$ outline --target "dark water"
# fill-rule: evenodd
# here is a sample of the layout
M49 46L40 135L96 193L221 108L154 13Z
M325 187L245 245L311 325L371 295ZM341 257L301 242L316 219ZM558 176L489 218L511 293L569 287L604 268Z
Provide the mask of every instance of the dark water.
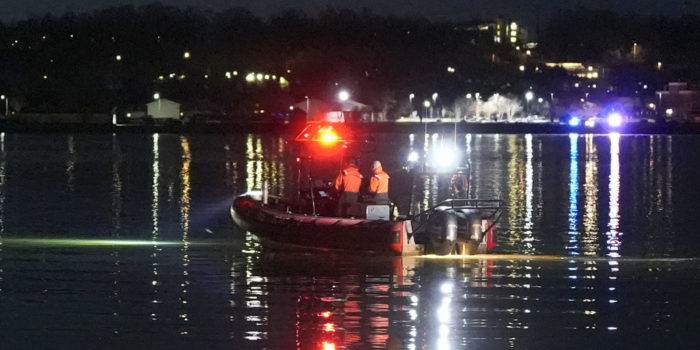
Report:
M475 196L504 199L508 204L499 229L498 256L492 259L416 259L264 253L252 235L234 229L227 211L233 194L261 187L263 179L271 179L273 191L285 192L294 171L285 143L278 136L76 135L4 134L0 136L0 334L3 349L143 348L204 349L368 349L395 343L406 349L693 349L698 347L700 263L699 223L700 138L695 136L539 135L458 135L459 150L473 163ZM408 135L378 135L379 145L366 154L365 161L379 157L390 170L402 163L410 149L423 150L423 141ZM428 178L421 206L432 205L434 185ZM454 140L430 137L431 148Z

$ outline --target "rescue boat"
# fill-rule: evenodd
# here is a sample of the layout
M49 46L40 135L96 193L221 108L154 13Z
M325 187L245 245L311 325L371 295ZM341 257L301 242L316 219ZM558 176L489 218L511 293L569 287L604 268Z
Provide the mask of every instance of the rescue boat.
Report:
M334 198L328 194L328 182L314 179L308 168L302 177L304 162L311 162L314 155L320 153L317 148L309 153L300 152L296 160L299 167L296 199L270 195L266 184L261 191L245 193L235 198L230 208L230 213L235 224L258 237L263 245L273 249L333 252L343 251L347 252L404 256L424 254L466 254L485 253L494 248L496 223L502 212L503 202L496 199L482 199L468 198L469 168L461 168L449 173L437 173L420 169L413 172L410 191L415 189L413 177L436 176L449 179L451 193L450 197L425 210L412 209L405 215L395 215L394 205L375 205L358 202L354 218L334 217ZM336 147L340 155L348 149L347 145L354 142L336 134L341 127L321 123L307 125L294 141L307 146L318 147L325 153L332 152L329 147ZM409 203L410 208L416 207Z

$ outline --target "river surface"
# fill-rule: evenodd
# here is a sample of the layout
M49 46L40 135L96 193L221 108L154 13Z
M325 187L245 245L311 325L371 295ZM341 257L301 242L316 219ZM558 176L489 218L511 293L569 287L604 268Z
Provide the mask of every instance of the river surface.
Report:
M294 160L283 137L270 135L167 135L0 134L0 338L4 349L382 349L388 346L404 349L697 349L699 345L700 245L700 136L598 135L457 135L457 139L409 134L375 135L376 145L363 155L362 166L377 157L392 174L412 151L454 144L472 166L472 196L502 199L508 206L499 222L497 256L466 259L398 258L265 252L252 235L233 227L227 208L235 194L260 188L267 178L273 192L284 193L295 175ZM429 179L420 206L429 207L435 199Z

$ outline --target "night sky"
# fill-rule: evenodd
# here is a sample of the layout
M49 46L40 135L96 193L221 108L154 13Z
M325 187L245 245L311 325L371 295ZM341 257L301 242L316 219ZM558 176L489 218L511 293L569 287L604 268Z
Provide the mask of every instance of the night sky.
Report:
M264 18L288 8L299 8L312 15L329 6L336 9L348 8L355 9L369 8L378 14L413 15L421 15L434 20L465 20L479 18L489 18L500 15L528 22L531 26L536 23L538 8L541 20L545 21L563 8L572 8L578 4L594 8L608 9L623 13L633 12L644 15L678 16L687 12L699 13L700 7L700 0L517 0L442 0L436 1L422 0L243 0L159 0L163 4L181 6L195 6L219 10L238 6L248 8L255 14ZM5 23L45 14L49 12L55 15L61 15L67 12L83 12L108 7L130 4L137 6L153 2L155 0L0 0L0 19Z

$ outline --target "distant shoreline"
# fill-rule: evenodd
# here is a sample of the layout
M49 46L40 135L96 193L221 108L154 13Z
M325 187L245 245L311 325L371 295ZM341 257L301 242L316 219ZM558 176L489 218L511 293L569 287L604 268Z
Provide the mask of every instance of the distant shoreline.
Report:
M13 133L162 133L185 134L234 134L257 133L284 133L293 130L292 126L278 123L203 124L187 125L172 124L166 125L135 125L129 124L123 125L68 123L27 123L9 122L5 120L0 122L0 132ZM507 134L559 134L580 133L605 134L614 132L622 134L700 134L700 124L666 124L644 123L630 123L618 128L611 128L606 125L602 125L591 128L583 126L572 127L567 125L551 123L469 123L461 122L456 124L456 132L461 133ZM428 123L406 122L399 123L393 122L376 122L348 124L357 130L374 133L421 133L425 131L430 132L455 132L455 123L446 123L436 122Z

